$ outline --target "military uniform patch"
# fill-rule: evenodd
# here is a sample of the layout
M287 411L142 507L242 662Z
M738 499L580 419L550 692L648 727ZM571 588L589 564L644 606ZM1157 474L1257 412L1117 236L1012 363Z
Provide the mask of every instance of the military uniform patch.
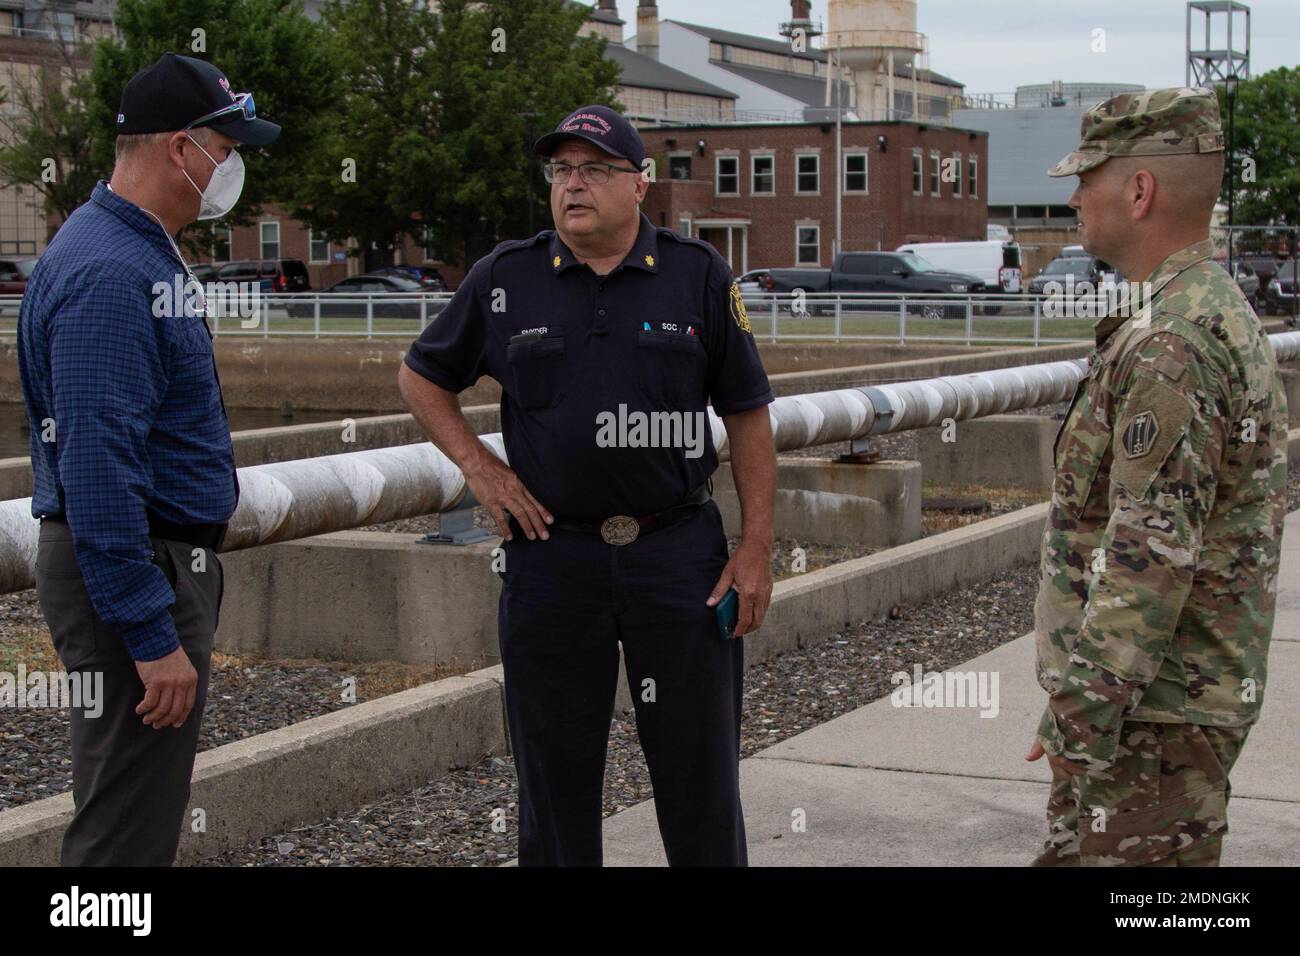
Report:
M730 312L737 325L743 330L752 334L752 330L748 318L747 312L738 283L733 281L730 290Z
M1134 417L1125 428L1122 437L1122 444L1128 459L1143 457L1149 453L1160 430L1158 419L1153 411L1147 410Z
M1174 448L1184 436L1193 416L1192 402L1185 393L1169 384L1159 375L1143 373L1136 376L1119 412L1115 426L1113 450L1114 456L1110 477L1133 499L1143 498Z

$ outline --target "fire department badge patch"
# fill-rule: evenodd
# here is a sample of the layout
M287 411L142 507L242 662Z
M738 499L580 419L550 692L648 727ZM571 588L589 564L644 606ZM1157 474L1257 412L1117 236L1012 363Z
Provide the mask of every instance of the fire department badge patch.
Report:
M730 289L730 312L738 327L752 335L752 331L743 298L737 282L733 282Z

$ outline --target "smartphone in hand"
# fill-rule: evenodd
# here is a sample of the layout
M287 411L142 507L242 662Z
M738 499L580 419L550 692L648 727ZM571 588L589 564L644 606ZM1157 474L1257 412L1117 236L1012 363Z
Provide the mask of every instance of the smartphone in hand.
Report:
M730 640L734 638L734 632L738 622L738 610L739 604L738 593L734 588L730 588L721 600L715 607L720 637L724 640Z

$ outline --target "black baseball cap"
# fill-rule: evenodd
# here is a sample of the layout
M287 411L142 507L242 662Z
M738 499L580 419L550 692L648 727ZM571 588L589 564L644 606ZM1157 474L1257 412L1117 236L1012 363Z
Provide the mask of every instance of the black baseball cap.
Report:
M167 52L153 64L136 73L124 88L116 121L116 134L135 134L177 131L195 126L209 127L242 143L258 146L269 144L282 132L278 124L246 115L246 110L251 109L251 96L245 107L204 121L205 117L238 102L238 93L232 90L226 77L217 67L207 61Z
M541 137L534 146L535 151L544 156L550 156L563 141L574 139L585 140L613 156L625 159L640 169L645 159L645 147L639 133L622 115L606 106L593 105L578 109L560 122L555 131Z

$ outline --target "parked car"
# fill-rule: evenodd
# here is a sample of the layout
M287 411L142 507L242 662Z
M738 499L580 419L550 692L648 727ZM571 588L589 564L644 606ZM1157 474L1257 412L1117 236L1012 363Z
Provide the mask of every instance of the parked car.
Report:
M1253 269L1244 262L1240 260L1236 262L1234 279L1248 302L1257 313L1261 307L1260 290L1260 279ZM1229 271L1227 260L1216 260L1225 271Z
M217 267L211 264L202 263L191 265L190 270L196 280L201 283L206 284L216 280L218 272Z
M947 294L984 293L984 283L974 275L940 269L914 253L888 252L844 252L837 254L830 269L795 268L770 270L772 291L785 294L801 288L808 293L860 293L864 292L905 293L917 296ZM925 318L965 317L965 305L933 302L921 307ZM808 308L813 312L834 308L828 304L818 305L817 299L809 299Z
M1250 267L1259 278L1261 290L1266 289L1269 282L1276 276L1281 263L1278 259L1270 254L1259 254L1249 253L1236 256L1237 261L1244 263Z
M28 280L38 260L38 258L16 258L0 260L0 294L10 295L15 294L23 295Z
M1297 304L1297 260L1293 259L1281 264L1275 276L1266 286L1265 299L1266 312L1270 315L1280 314L1295 315Z
M216 277L218 281L259 282L263 293L274 294L305 292L311 290L309 274L304 263L296 259L266 259L262 260L242 260L229 262L219 267Z
M1054 259L1045 266L1043 270L1028 283L1027 290L1031 296L1043 296L1048 283L1057 282L1063 287L1068 286L1071 278L1076 286L1086 282L1095 287L1103 282L1110 275L1109 268L1103 261L1091 256L1074 256Z
M770 307L771 299L773 292L770 271L766 269L756 269L747 272L736 278L736 282L741 292L743 302L747 308L763 308Z
M431 292L413 279L400 275L369 273L346 278L318 292L322 298L337 296L345 301L335 302L321 301L320 316L335 318L365 318L367 314L367 295L383 293L392 294L406 293L411 297L396 301L374 300L370 314L377 318L419 319L421 315L421 299ZM294 301L287 305L288 316L296 318L312 318L315 313L314 301ZM433 316L443 308L444 303L431 300L424 303L424 315Z
M968 242L912 243L899 247L897 251L914 253L936 267L978 277L987 291L1017 294L1021 292L1021 249L1018 243L993 240Z
M410 278L420 283L427 291L440 292L449 290L449 286L439 271L435 268L427 266L397 265L377 268L369 271L368 275L396 275Z

